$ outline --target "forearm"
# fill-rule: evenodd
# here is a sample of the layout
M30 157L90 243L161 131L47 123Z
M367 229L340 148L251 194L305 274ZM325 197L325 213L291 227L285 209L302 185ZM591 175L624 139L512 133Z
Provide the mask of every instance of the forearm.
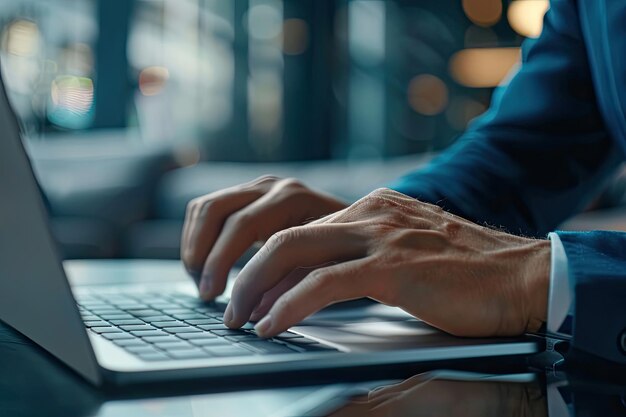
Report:
M559 150L562 138L554 138L554 144L544 147L552 139L539 135L533 139L532 132L527 132L528 138L522 139L518 145L521 149L503 139L496 138L490 133L481 130L465 134L457 144L437 158L425 168L408 174L391 184L390 188L426 202L439 205L451 212L480 224L487 224L521 235L544 237L570 216L584 209L604 185L621 161L621 154L605 139L591 140L583 135L571 137L569 149ZM516 136L522 138L523 132L514 132Z
M442 206L454 213L479 223L484 223L503 228L512 233L544 237L568 217L584 208L597 194L623 157L608 134L598 108L585 45L581 35L575 1L553 1L544 21L544 28L540 39L523 44L523 64L507 85L496 90L489 110L470 125L469 129L450 150L445 152L425 169L413 172L389 186L394 189L416 198Z

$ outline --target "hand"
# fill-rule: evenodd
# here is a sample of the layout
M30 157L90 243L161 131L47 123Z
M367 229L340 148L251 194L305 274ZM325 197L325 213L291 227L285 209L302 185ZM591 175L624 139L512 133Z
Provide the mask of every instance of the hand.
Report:
M256 242L265 240L278 231L298 225L345 208L345 204L332 197L310 189L294 179L280 179L275 177L265 176L248 183L229 188L194 199L188 204L181 242L181 257L187 270L194 278L199 286L201 296L208 301L224 292L229 271L241 255Z
M272 337L326 306L340 301L368 297L388 305L397 306L430 324L452 334L460 336L509 336L537 330L546 318L550 263L550 242L520 237L478 225L448 213L436 206L423 203L391 190L381 188L345 209L304 226L290 228L273 235L243 269L234 285L231 301L225 311L224 320L229 327L237 328L250 319L253 311L258 318L265 316L255 327L260 336ZM294 278L294 272L307 267L312 271Z
M434 379L428 374L418 375L398 384L380 388L372 391L367 396L354 398L345 406L329 415L329 417L352 417L399 416L410 417L414 416L481 417L497 416L502 417L522 416L527 417L547 417L547 407L546 398L542 394L540 384L526 384L506 382L468 381Z

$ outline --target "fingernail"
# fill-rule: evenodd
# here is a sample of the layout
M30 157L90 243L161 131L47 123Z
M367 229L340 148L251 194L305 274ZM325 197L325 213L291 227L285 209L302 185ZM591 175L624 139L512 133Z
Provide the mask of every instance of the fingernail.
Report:
M272 320L271 315L266 315L255 327L256 332L259 336L263 337L267 334L268 334L271 329L272 325Z
M224 313L223 320L226 325L230 325L232 321L234 315L233 314L233 310L232 305L233 304L229 303Z

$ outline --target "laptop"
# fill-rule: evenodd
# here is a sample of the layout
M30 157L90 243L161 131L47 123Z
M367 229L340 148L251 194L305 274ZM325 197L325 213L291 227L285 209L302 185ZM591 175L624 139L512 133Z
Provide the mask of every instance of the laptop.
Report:
M141 283L124 281L123 277L113 277L110 286L85 283L70 285L48 226L47 213L37 181L21 139L18 121L11 107L0 75L0 319L21 333L94 385L123 384L202 378L219 380L227 378L262 377L272 374L295 373L301 378L310 372L368 369L374 366L400 366L438 363L484 357L517 357L538 352L543 348L543 340L532 336L510 339L477 339L457 338L439 331L397 309L373 303L334 307L318 314L271 340L262 340L255 335L252 323L239 330L228 329L221 321L227 298L223 296L212 303L201 302L191 279Z

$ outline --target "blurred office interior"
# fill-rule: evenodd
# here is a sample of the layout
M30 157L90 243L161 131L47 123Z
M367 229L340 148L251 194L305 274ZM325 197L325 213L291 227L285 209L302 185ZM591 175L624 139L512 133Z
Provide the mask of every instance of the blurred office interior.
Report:
M11 99L22 121L26 142L52 216L52 228L66 258L178 258L179 235L188 199L266 174L293 177L352 201L424 162L451 144L472 120L488 108L493 88L505 80L521 59L520 43L539 36L548 0L7 0L0 3L0 59ZM619 177L598 200L597 207L606 209L572 222L573 227L620 228L619 209L624 193Z

